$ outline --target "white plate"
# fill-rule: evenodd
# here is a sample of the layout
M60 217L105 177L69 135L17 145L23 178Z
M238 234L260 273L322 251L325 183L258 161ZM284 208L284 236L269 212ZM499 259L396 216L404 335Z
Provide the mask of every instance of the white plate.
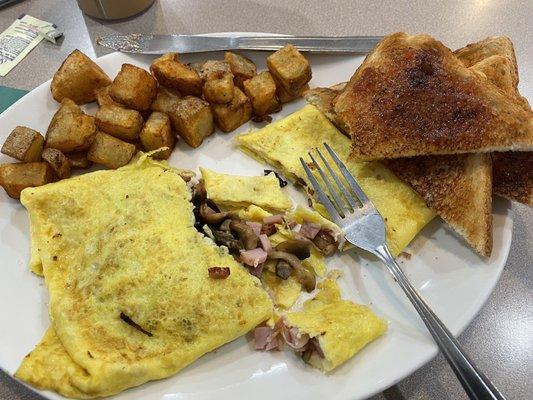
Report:
M257 400L288 399L360 399L383 390L410 374L436 355L437 349L417 315L395 283L379 263L354 253L330 258L328 266L342 269L345 273L340 282L344 297L369 305L389 322L389 331L331 374L326 376L308 366L290 352L254 352L245 338L241 338L203 357L175 376L164 380L146 384L118 395L115 399L229 399L253 397ZM510 203L499 199L494 202L494 248L491 260L483 261L436 218L417 238L407 250L414 255L410 260L403 260L404 269L413 283L453 333L458 334L471 321L487 299L499 277L507 257L511 241L512 221ZM28 220L24 208L1 191L0 199L0 367L10 374L15 372L25 354L35 346L48 325L47 294L43 280L28 271L29 249ZM181 142L170 161L172 165L188 168L203 166L234 174L261 174L266 166L233 149L232 135L218 132L197 149L189 149ZM25 125L44 133L58 104L52 99L48 81L21 99L0 116L0 144L16 125ZM363 57L349 56L309 55L313 71L312 86L325 86L348 80ZM112 53L96 61L111 77L117 73L122 63L127 62L147 68L152 57ZM273 118L280 119L303 106L304 100L286 106ZM256 62L260 70L265 68L265 53L249 52L247 56ZM222 54L202 54L183 58L186 62L211 58L220 58ZM41 392L46 398L57 399L62 397L48 392ZM252 124L240 127L236 133L258 127ZM295 198L303 202L303 196L290 189ZM2 155L0 162L12 161Z

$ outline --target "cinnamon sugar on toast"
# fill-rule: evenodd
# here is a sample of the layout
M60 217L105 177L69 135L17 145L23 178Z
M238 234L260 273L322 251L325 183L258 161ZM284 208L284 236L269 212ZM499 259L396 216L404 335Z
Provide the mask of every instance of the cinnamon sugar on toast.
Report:
M352 77L346 87L334 101L335 120L352 138L352 158L359 160L368 160L407 157L419 155L451 154L515 150L533 150L533 120L531 112L527 112L517 100L508 96L477 73L469 69L444 45L427 35L408 35L404 33L397 33L384 38L368 56Z

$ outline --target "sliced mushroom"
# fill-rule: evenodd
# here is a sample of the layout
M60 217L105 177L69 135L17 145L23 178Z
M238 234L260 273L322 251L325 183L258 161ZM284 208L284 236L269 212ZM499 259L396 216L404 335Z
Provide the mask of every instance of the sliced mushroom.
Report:
M231 219L227 218L225 221L220 224L219 229L222 231L230 233L230 227Z
M198 205L199 205L205 201L207 197L207 194L203 180L201 180L194 188L194 190L192 196L192 203Z
M313 240L314 245L323 253L327 256L332 255L336 251L338 246L334 237L330 233L325 230L320 230L317 234Z
M274 250L268 253L268 257L271 259L284 260L293 268L296 279L301 283L304 289L309 292L315 289L316 283L316 279L314 275L303 266L298 258L293 254L276 250Z
M223 245L227 247L232 253L238 252L243 248L242 244L240 240L235 239L231 233L213 229L212 232L215 239L215 243L219 245Z
M293 254L299 258L300 260L304 260L310 256L311 242L307 240L302 240L290 239L285 241L278 244L275 248L275 250L281 251Z
M217 212L206 203L205 202L200 205L199 209L199 213L201 217L206 223L211 224L218 224L228 217L228 212Z
M231 233L237 236L241 241L245 249L248 250L255 249L258 245L258 237L250 226L243 221L235 219L230 222L229 226Z
M276 275L280 278L284 280L288 279L290 276L292 272L292 268L288 262L282 259L277 262L276 269Z

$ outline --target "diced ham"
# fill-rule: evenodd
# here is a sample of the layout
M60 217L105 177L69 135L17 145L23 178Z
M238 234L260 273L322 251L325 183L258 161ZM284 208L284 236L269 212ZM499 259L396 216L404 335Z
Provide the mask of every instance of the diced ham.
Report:
M321 228L320 224L315 223L306 221L304 221L300 228L299 233L309 239L314 239L316 235L317 235Z
M262 233L261 232L262 224L258 222L248 221L246 221L246 224L251 227L254 233L258 236Z
M267 253L263 249L259 248L256 248L251 250L241 250L240 253L241 259L244 264L254 267L256 267L260 264L266 261L267 257Z
M271 224L282 223L283 221L283 215L281 214L277 214L275 215L274 215L266 217L263 218L263 222L266 224Z
M255 350L263 350L267 351L276 350L280 350L282 345L278 337L278 332L274 329L266 326L255 327L254 334Z
M260 242L261 246L266 253L267 251L267 253L272 250L272 245L267 235L265 234L260 234L259 237Z
M255 328L254 333L255 349L258 350L265 350L267 346L268 342L268 340L273 332L274 332L273 329L267 326L260 326Z
M304 351L309 341L309 336L306 334L299 334L297 328L293 327L288 327L284 325L282 332L283 337L288 346L292 348L295 351Z

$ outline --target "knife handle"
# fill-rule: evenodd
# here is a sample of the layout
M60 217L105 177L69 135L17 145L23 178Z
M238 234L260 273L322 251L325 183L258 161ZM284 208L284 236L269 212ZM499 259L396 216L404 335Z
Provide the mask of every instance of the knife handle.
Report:
M238 37L235 44L240 50L277 50L289 43L294 45L301 51L305 52L326 53L356 53L365 54L371 51L383 37L377 36L350 36L336 37L290 36L284 37L278 36L272 37Z

